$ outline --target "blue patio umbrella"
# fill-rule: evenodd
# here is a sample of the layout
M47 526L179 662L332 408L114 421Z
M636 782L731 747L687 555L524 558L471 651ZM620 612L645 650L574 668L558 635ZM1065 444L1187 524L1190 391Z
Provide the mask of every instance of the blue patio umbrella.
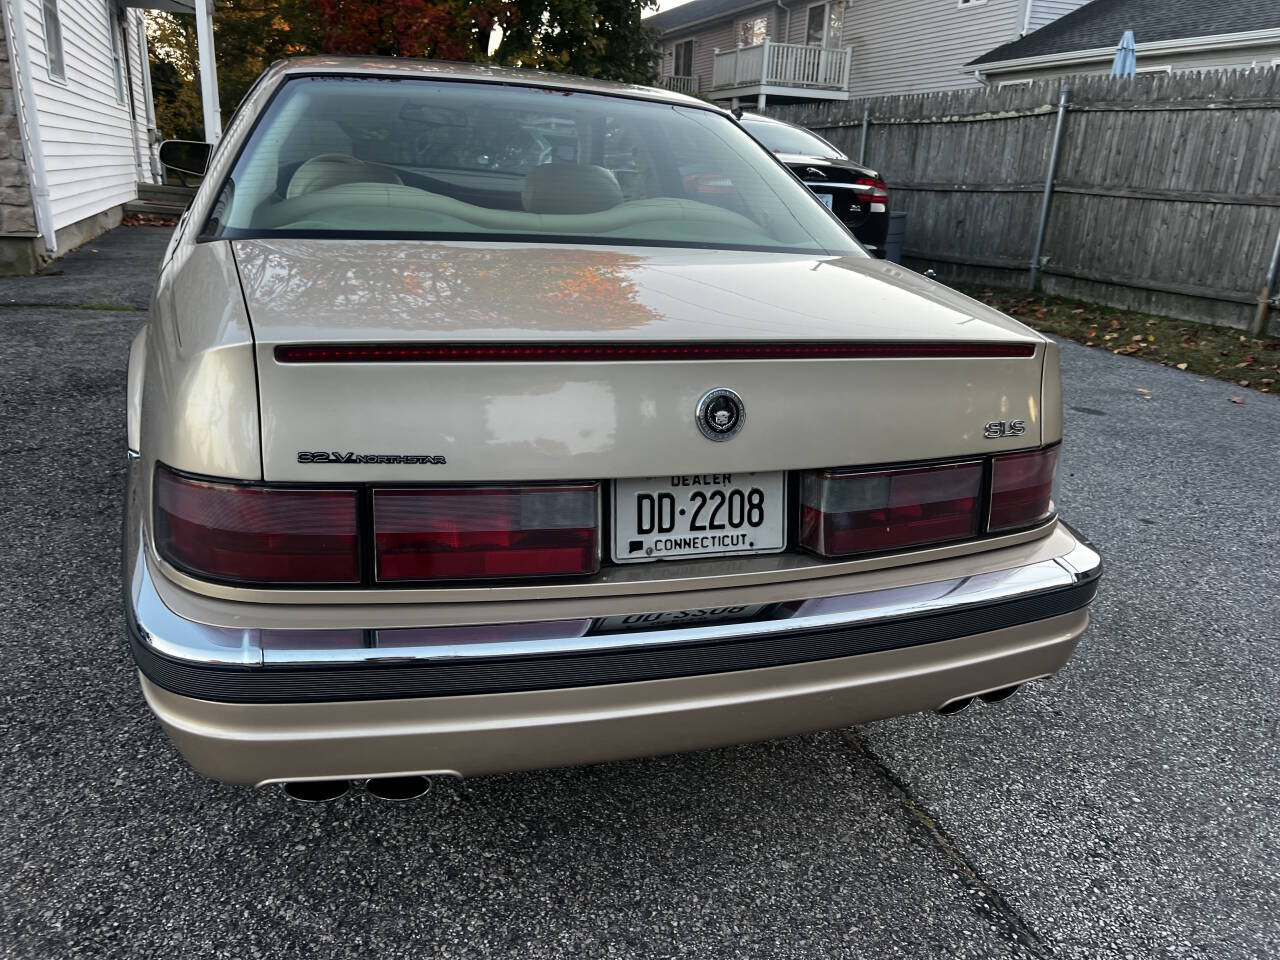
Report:
M1134 36L1132 30L1126 30L1116 48L1111 75L1118 77L1134 77L1136 73L1136 50Z

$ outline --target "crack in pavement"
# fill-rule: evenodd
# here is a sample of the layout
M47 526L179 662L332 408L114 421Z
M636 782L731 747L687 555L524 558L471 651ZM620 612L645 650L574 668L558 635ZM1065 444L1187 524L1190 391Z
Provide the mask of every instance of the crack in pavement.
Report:
M1052 960L1054 952L1035 932L1030 925L1006 899L990 884L960 850L935 817L913 795L906 783L851 728L841 731L842 737L873 769L880 778L888 784L911 819L927 834L930 843L954 864L959 881L976 896L974 903L976 910L998 930L1023 947L1034 960Z
M68 310L98 312L147 313L147 308L130 305L102 303L76 304L62 304L43 302L28 302L6 301L0 304L0 309L19 309Z

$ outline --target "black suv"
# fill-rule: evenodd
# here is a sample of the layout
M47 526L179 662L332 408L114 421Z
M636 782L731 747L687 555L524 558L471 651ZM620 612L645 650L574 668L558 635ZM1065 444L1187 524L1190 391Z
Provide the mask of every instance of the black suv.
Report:
M805 128L755 114L744 114L738 119L742 127L790 168L851 231L862 245L875 256L883 258L889 222L889 200L886 184L877 172L853 161L831 144Z

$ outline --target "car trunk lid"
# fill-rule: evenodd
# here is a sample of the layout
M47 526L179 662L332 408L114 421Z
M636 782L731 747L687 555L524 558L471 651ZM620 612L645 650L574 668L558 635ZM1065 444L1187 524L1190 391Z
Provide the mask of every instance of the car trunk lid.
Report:
M1037 445L1043 338L995 311L895 265L876 260L739 251L476 243L288 239L235 241L235 253L256 340L265 479L282 481L513 481L616 478L724 471L763 471L943 458ZM391 354L364 362L281 362L275 348L326 345L529 347L602 344L620 348L623 356L405 359ZM732 442L710 443L694 422L698 402L709 390L735 390L745 404L746 424ZM705 359L697 350L708 345L738 345L778 356ZM805 345L884 349L846 356L784 355ZM1023 435L985 438L986 423L1024 420ZM976 344L1025 356L972 356ZM670 356L653 360L652 347L670 348Z

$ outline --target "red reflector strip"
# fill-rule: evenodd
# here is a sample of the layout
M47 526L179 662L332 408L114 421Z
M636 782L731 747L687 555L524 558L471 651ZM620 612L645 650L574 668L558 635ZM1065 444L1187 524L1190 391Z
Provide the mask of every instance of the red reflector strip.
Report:
M374 520L378 580L403 581L486 578L496 579L594 574L599 565L598 530L598 486L593 484L540 487L384 489L374 491Z
M1047 518L1052 512L1051 494L1059 448L1055 446L1044 450L993 457L992 490L988 530L993 532L1031 525Z
M263 488L190 479L161 468L156 471L154 528L157 551L168 561L195 574L221 580L255 583L303 584L360 582L360 573L355 491Z
M978 506L984 467L979 461L943 466L857 473L829 471L807 473L803 476L800 543L821 556L834 557L885 551L926 544L971 538L978 534Z
M525 344L483 343L431 344L277 345L273 354L279 363L401 363L424 362L589 362L802 359L842 359L975 358L1028 358L1035 355L1034 343L971 343L901 342L820 343L724 343L559 343Z

